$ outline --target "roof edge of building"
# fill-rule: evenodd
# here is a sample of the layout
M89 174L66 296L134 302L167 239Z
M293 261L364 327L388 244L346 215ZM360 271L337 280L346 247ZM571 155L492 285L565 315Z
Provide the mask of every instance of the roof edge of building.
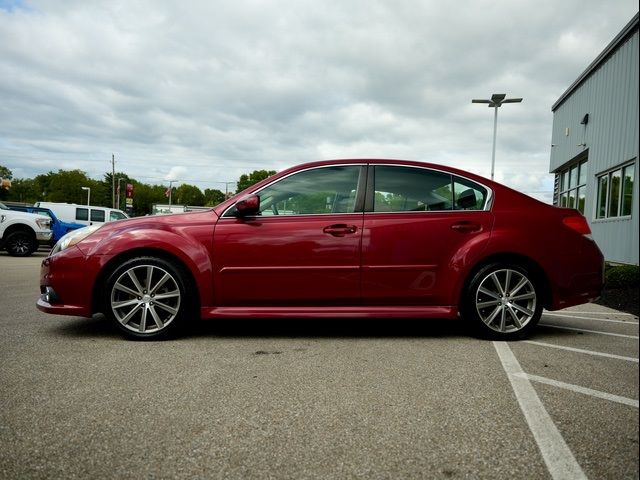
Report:
M639 13L637 13L607 46L572 84L567 89L552 106L551 110L554 111L601 65L612 53L616 51L619 46L638 29L639 23Z

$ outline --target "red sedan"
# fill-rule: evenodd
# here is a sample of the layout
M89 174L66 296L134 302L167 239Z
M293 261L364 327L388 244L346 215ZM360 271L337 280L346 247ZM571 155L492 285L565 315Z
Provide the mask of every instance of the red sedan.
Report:
M148 339L170 335L193 318L280 317L454 318L461 316L484 335L502 339L521 338L533 329L544 308L554 310L592 301L600 295L603 279L603 256L591 237L586 219L576 210L550 206L487 179L452 168L418 162L390 160L341 160L311 163L288 169L255 185L209 211L123 220L78 230L61 239L42 264L39 309L48 313L88 317L101 311L129 337Z

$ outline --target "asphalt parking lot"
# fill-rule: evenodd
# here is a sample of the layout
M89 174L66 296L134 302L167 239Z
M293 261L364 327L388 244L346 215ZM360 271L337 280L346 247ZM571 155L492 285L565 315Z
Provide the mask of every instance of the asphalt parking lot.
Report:
M169 342L129 342L101 318L87 319L45 315L35 308L42 251L28 259L12 258L0 252L0 479L48 478L291 478L362 478L613 479L638 478L638 317L589 304L544 315L536 333L527 342L492 342L469 337L461 321L412 320L387 322L334 319L327 321L212 321L199 323L187 336Z

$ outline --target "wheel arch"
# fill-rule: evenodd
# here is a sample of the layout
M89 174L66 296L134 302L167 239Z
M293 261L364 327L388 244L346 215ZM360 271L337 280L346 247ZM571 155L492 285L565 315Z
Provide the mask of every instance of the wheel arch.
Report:
M458 294L458 305L461 309L465 293L476 274L482 269L488 265L493 264L507 264L520 266L524 268L532 274L534 282L541 289L540 294L541 301L544 308L549 308L552 302L552 297L550 281L543 268L533 259L525 255L512 252L501 252L492 254L477 262L468 272Z
M201 304L200 290L196 287L198 285L192 271L184 261L177 256L165 250L153 248L136 248L121 253L111 258L101 269L94 283L92 294L92 302L91 311L94 313L101 312L103 308L102 301L103 288L105 283L114 271L123 263L134 258L141 257L156 257L172 263L184 273L188 289L194 295L190 297L192 305L190 305L194 312L199 312L199 308Z
M17 224L10 225L5 229L4 238L5 240L9 235L18 231L22 231L29 234L35 242L36 238L36 234L34 229L28 225L19 223Z

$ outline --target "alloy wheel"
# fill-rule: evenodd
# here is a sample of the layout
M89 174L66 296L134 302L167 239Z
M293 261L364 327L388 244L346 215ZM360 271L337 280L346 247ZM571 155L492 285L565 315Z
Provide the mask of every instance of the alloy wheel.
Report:
M132 267L122 273L112 286L110 300L111 309L117 321L125 328L139 334L150 334L157 333L165 329L179 314L182 295L176 279L164 269L154 265L141 264Z
M527 276L516 270L506 268L493 271L484 277L477 289L475 297L475 306L480 319L492 330L501 333L511 333L521 331L535 317L537 302L537 294L534 286Z

